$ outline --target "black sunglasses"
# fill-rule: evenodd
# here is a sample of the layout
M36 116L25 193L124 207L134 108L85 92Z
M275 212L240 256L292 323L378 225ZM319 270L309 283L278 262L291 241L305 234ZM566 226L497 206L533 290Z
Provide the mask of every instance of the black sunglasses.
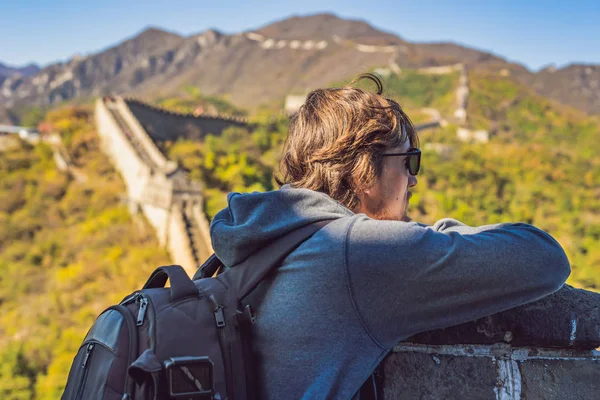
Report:
M421 150L418 148L411 148L408 152L398 153L386 153L381 155L386 156L406 156L405 163L406 167L411 175L415 176L419 173L421 158Z

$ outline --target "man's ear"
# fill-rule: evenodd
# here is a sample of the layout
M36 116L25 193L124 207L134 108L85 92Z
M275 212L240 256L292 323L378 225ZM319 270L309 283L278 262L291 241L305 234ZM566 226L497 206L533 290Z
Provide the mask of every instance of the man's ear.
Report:
M365 196L369 196L371 193L370 188L358 187L355 190L355 192L356 196L360 199L364 198Z

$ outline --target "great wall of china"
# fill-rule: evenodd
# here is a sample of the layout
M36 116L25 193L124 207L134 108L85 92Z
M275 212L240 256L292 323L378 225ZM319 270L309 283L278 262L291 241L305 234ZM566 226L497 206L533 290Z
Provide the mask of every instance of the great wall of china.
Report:
M458 326L419 334L397 345L376 369L374 377L378 399L484 399L507 400L533 399L564 400L576 399L593 400L600 399L600 294L594 293L565 286L556 293L536 302ZM127 201L133 213L142 213L154 228L161 245L168 249L174 263L181 264L191 274L212 251L208 231L208 222L202 210L202 191L198 182L191 181L185 172L161 153L154 142L184 135L192 139L201 139L207 131L219 132L230 124L243 124L245 120L167 112L137 100L116 97L99 99L96 103L95 118L103 149L125 181ZM453 117L461 126L457 134L463 140L487 141L487 132L471 132L466 128L469 91L467 69L461 64L419 69L421 73L441 74L460 71L460 79L456 94L456 110ZM289 48L301 51L325 51L331 43L327 41L279 40L247 32L248 38L268 51ZM361 52L390 54L389 69L395 73L402 73L396 61L402 50L401 46L373 46L343 41ZM48 138L53 148L57 165L80 179L86 178L77 174L59 140ZM432 122L445 123L437 110L423 110L432 117ZM342 40L335 37L331 41L339 44Z
M482 130L472 130L466 127L468 122L467 111L469 92L469 85L467 67L463 63L417 68L418 72L423 74L440 75L461 72L456 90L456 109L453 115L454 120L459 126L456 133L459 140L466 142L488 143L489 139L489 132ZM246 32L244 36L267 50L280 50L288 48L301 51L307 51L311 50L324 51L331 43L326 40L319 40L281 39L266 37L255 32ZM388 45L382 46L362 44L343 39L337 35L333 35L331 40L334 44L349 46L360 52L367 53L383 53L391 55L388 64L388 68L379 68L374 71L382 76L390 73L401 74L402 70L396 61L399 54L408 51L405 45ZM433 116L432 120L420 126L421 130L446 125L447 121L443 119L437 110L428 108L420 110ZM285 109L289 113L295 112L304 101L306 95L289 95L286 99Z
M96 101L95 115L97 130L100 137L103 149L125 181L128 203L132 212L141 211L156 231L160 244L168 249L174 263L182 265L191 276L202 261L208 258L212 252L207 220L202 208L203 200L200 184L190 180L186 172L178 168L177 164L166 159L140 121L134 115L127 100L119 97L106 97ZM155 118L163 119L162 111L157 111ZM221 121L216 118L208 118L208 122ZM130 101L135 106L141 104L137 101ZM178 114L170 113L175 118L180 118ZM167 129L168 125L162 125L162 129ZM194 117L189 119L202 120Z
M379 399L484 399L507 400L534 399L574 399L595 400L600 392L600 295L566 286L556 293L539 301L455 327L419 334L397 345L378 367L372 377ZM156 230L160 243L168 248L174 263L182 264L190 274L211 252L207 220L202 211L202 192L198 183L190 181L186 173L164 157L154 142L182 133L182 126L193 127L186 132L192 137L201 137L198 127L216 120L224 123L243 123L232 119L207 118L167 112L137 101L116 97L99 99L96 104L96 121L103 148L125 180L131 211L141 211ZM143 126L153 130L152 136Z

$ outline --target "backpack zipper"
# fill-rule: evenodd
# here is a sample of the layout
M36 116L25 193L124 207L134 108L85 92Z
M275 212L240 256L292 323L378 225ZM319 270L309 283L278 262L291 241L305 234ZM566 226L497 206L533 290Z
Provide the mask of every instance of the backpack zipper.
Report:
M232 368L231 345L228 340L228 335L230 327L226 322L223 309L223 305L219 304L214 295L210 295L208 298L214 306L213 312L215 317L215 321L220 345L223 358L226 381L226 389L228 397L230 398L234 397L234 393L232 378L233 373Z
M136 321L136 326L140 326L143 325L147 309L149 302L142 292L138 292L123 301L120 305L125 306L133 302L139 302L140 304Z
M82 377L80 381L79 386L76 397L76 400L80 400L82 398L84 390L86 379L89 371L86 367L91 355L95 345L96 344L92 342L87 345L85 356L81 366L83 370Z
M139 295L139 300L140 304L138 313L136 326L142 326L144 322L145 317L148 304L148 299L142 294Z
M225 326L225 319L223 311L223 306L219 304L214 295L210 295L208 298L212 303L214 307L213 311L217 328L221 328Z

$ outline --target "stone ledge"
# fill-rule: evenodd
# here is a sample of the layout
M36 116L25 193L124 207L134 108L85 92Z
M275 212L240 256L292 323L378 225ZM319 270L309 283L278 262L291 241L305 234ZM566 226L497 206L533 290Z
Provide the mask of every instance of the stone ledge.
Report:
M398 399L408 400L417 399L439 400L446 399L485 399L508 400L515 399L596 400L600 391L600 353L596 350L558 349L514 347L507 344L487 345L447 345L439 346L409 343L400 343L375 371L378 396L379 400Z
M600 294L575 288L566 285L558 291L536 302L530 303L504 312L463 324L439 330L420 333L406 340L407 342L434 345L469 344L491 344L501 342L509 343L514 346L526 346L551 347L577 349L594 349L600 346Z
M600 344L600 294L565 286L558 291L538 301L471 322L448 328L418 334L397 345L375 370L375 377L378 399L428 400L457 399L482 399L509 400L532 399L567 400L572 399L595 400L600 398L600 349L595 350Z

